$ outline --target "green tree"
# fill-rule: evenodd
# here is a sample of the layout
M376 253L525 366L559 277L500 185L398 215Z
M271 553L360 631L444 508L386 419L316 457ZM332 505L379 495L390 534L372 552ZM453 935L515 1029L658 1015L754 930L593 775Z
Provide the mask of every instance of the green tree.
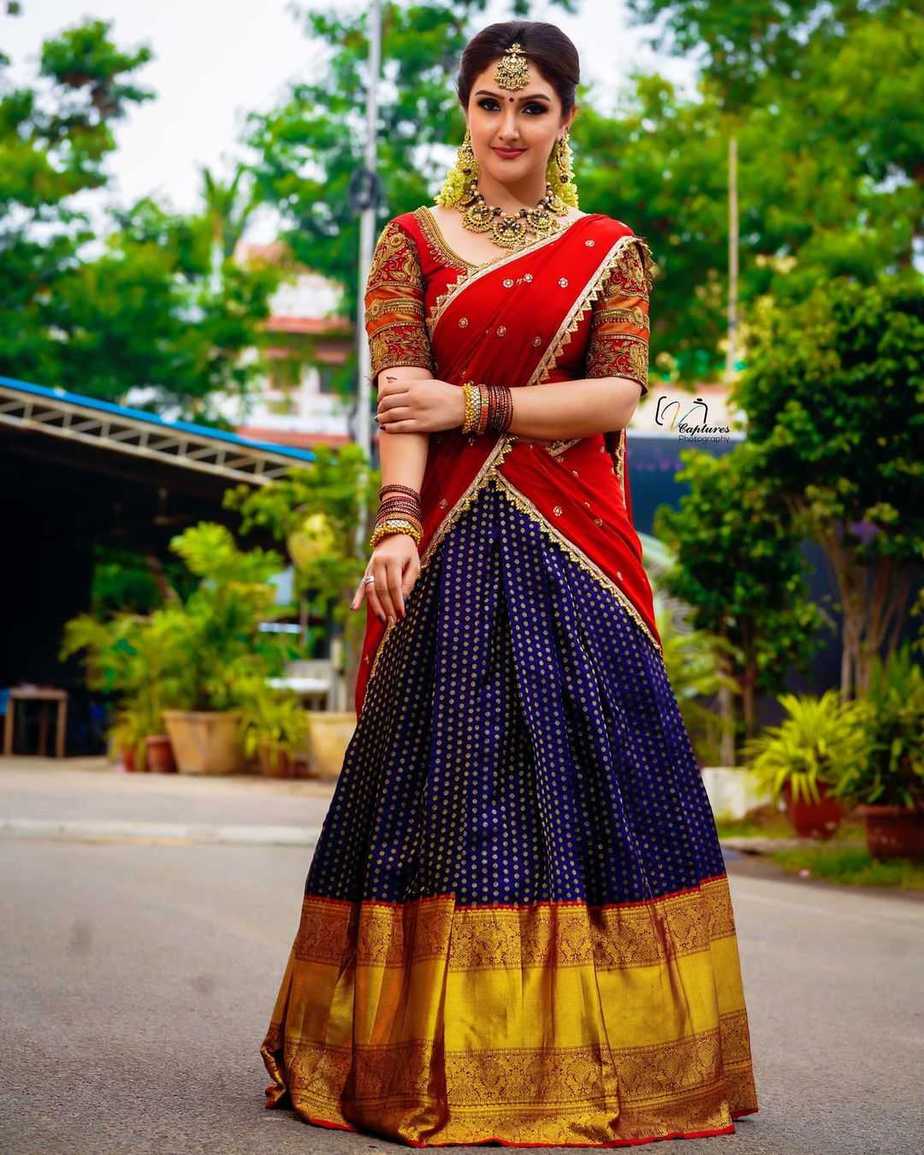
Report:
M837 583L843 617L841 692L845 700L866 692L871 660L896 649L908 616L916 567L924 556L924 466L919 449L924 440L924 283L916 273L883 277L871 287L841 277L817 287L806 301L783 308L768 297L759 312L751 363L736 386L735 399L748 414L748 432L776 498L789 512L797 531L813 538L824 550Z
M365 622L365 607L360 615L349 607L368 558L356 552L356 525L363 524L367 531L378 501L379 471L369 469L367 456L358 445L351 444L335 449L320 444L312 448L316 458L307 468L290 470L286 476L256 490L241 485L225 492L225 506L241 513L243 534L257 527L268 530L279 541L285 543L296 572L296 591L306 602L310 615L329 620L346 641L347 663L345 677L348 685L354 685Z
M747 441L721 457L687 449L680 454L683 465L676 478L691 485L676 508L661 505L655 514L654 532L675 553L676 569L661 577L661 585L690 606L692 625L720 639L718 654L719 670L737 684L739 695L720 694L723 713L728 714L740 701L741 719L735 730L748 740L756 729L756 699L759 692L777 693L793 665L803 670L817 645L816 635L823 618L818 608L808 599L799 541L767 480L761 457ZM734 752L726 747L724 761L732 765Z
M657 252L672 279L703 194L728 213L728 224L712 230L712 249L701 262L700 282L719 317L721 288L726 290L728 322L726 369L732 370L737 345L746 360L750 304L767 293L802 300L820 279L845 274L872 284L882 267L909 267L924 217L924 167L920 143L924 136L924 14L893 0L876 0L861 7L851 0L755 1L732 7L709 0L629 0L629 11L653 30L655 47L686 56L695 51L701 58L700 88L706 132L728 145L727 160L715 168L723 202L703 179L680 183L672 200L674 224L669 244ZM715 319L703 331L708 337L717 330ZM664 171L670 180L677 168L670 164ZM694 157L701 143L693 136Z
M255 346L279 272L267 267L244 269L233 264L228 248L250 211L239 168L226 188L206 171L203 212L189 216L174 214L147 197L112 215L112 232L101 239L94 235L86 212L74 209L71 198L106 186L105 160L115 147L112 125L133 105L152 99L154 94L134 83L133 73L153 57L148 46L127 54L113 44L106 21L86 21L42 45L39 80L47 86L12 87L3 76L9 61L0 55L0 372L118 401L134 386L149 388L152 407L178 406L184 416L217 421L207 398L217 390L246 394L264 367L258 360L245 360L241 354ZM215 236L220 236L220 260L215 260Z

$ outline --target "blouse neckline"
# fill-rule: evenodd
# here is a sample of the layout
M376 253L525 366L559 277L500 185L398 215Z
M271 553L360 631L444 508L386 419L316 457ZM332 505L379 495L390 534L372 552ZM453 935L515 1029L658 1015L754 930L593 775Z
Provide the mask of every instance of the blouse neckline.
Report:
M429 225L432 238L437 246L452 263L458 263L462 265L469 271L485 269L516 254L518 250L513 249L501 253L484 262L476 263L470 261L455 250L446 239L436 218L428 206L422 204L417 211L423 213L426 221ZM576 224L594 214L584 213L574 219L563 229L559 230L547 237L537 238L543 242L563 236ZM526 251L530 246L526 246L522 251Z

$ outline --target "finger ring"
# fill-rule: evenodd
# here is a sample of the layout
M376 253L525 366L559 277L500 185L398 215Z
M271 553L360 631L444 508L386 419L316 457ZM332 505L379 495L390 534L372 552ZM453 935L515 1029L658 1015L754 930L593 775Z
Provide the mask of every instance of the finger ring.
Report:
M366 575L362 580L362 584L369 584L373 583L375 579L373 575Z

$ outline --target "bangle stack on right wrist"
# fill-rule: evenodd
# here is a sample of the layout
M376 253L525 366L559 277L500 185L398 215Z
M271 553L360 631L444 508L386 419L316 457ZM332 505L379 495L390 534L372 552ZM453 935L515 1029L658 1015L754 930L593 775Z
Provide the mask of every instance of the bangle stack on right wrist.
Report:
M418 545L422 536L422 514L420 493L411 487L398 483L389 483L380 487L379 492L380 503L369 544L370 549L374 548L382 538L394 533L407 533Z

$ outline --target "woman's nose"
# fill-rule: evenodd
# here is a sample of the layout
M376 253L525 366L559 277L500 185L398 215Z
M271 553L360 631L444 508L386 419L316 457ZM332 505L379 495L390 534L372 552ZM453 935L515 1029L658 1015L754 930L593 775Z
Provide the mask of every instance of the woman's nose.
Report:
M515 108L511 106L507 106L503 112L501 126L499 134L500 138L506 142L515 143L518 139L518 128Z

